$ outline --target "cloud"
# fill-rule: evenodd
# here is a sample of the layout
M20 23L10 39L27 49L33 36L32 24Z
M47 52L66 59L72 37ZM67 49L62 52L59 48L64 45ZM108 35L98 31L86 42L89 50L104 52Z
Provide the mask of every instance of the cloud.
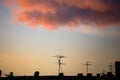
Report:
M14 8L12 9L14 14L14 15L18 21L19 22L24 23L30 26L31 27L37 27L41 25L46 28L51 30L56 29L62 27L74 28L74 27L82 25L88 25L93 27L97 26L98 27L105 27L113 25L119 25L120 23L120 0L6 0L7 4L8 3L10 2L14 4ZM14 3L12 2L10 1L14 1Z

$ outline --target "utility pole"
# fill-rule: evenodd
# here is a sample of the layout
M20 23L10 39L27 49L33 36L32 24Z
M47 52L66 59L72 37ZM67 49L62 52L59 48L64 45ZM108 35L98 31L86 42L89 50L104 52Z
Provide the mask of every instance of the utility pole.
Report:
M86 67L86 73L88 73L89 68L88 68L91 64L91 62L87 61L86 64L84 64Z
M57 55L59 56L53 56L56 57L58 60L58 76L60 72L61 74L61 65L66 65L60 61L62 60L60 59L65 58L65 56Z

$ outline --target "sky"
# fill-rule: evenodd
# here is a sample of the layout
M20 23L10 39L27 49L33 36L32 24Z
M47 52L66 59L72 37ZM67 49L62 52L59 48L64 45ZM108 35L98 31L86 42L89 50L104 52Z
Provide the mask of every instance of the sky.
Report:
M120 60L120 9L120 0L0 0L0 68L3 73L2 77L10 72L14 72L14 75L18 76L19 75L33 75L35 71L39 71L41 75L57 75L58 69L58 65L56 64L57 60L54 56L60 54L66 56L66 58L62 59L62 62L66 64L62 66L62 70L65 75L77 75L77 73L81 73L86 74L86 66L84 65L86 61L90 61L92 65L89 67L89 71L95 75L97 73L102 73L104 69L107 73L109 70L109 65L114 62Z

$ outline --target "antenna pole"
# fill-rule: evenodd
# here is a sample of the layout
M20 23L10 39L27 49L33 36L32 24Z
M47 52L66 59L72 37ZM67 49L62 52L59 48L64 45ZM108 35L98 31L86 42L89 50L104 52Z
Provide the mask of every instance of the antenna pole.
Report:
M113 74L113 67L114 67L112 62L109 66L110 73L111 71Z
M58 75L60 73L61 65L61 61L60 63L61 59L59 59L58 62L59 65L58 70Z
M64 56L58 55L60 56L55 56L53 57L57 57L58 61L58 76L60 72L61 74L61 65L63 65L65 64L61 62L61 59L66 57Z
M86 65L86 73L88 73L89 67L91 65L89 61L87 61L86 64L83 65Z

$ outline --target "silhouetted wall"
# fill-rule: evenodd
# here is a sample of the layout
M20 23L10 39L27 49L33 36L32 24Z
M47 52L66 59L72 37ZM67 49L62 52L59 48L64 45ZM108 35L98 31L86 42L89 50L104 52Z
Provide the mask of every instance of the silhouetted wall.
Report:
M115 71L116 77L119 77L120 79L120 61L116 61L115 64Z

